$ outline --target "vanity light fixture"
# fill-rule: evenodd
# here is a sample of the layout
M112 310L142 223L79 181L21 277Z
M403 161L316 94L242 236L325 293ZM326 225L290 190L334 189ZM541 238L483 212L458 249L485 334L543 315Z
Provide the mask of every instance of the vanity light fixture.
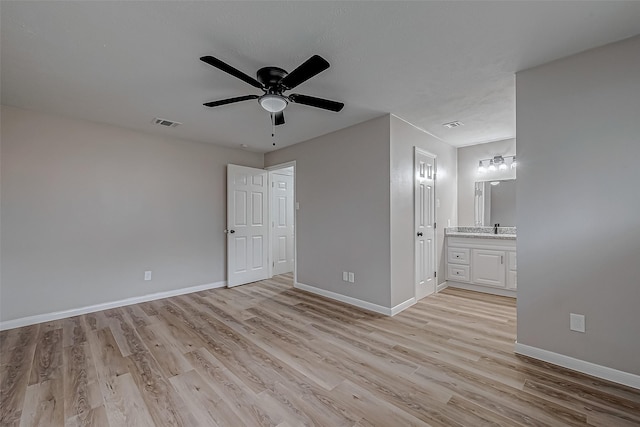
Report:
M478 166L478 173L483 174L487 172L504 171L508 170L509 168L514 169L516 168L516 156L505 156L497 155L492 158L480 160Z

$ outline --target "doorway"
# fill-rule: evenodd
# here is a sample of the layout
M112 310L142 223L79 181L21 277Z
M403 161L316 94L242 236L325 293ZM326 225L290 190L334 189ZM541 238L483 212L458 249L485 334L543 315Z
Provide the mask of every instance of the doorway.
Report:
M270 193L270 244L271 276L294 272L295 264L295 205L294 186L295 172L293 164L275 169L269 169Z
M263 169L253 168L229 164L227 168L227 227L224 231L227 235L227 286L231 287L266 279L275 275L293 272L295 281L295 261L296 257L295 228L295 161Z

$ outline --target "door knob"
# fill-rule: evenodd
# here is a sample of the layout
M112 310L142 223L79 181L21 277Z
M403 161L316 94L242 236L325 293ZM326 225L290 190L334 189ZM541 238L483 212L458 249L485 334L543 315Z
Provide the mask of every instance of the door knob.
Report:
M420 237L424 235L423 234L422 232L418 232L417 235L418 236Z
M231 229L233 230L229 230L229 233L233 234L234 232L235 234L235 230Z

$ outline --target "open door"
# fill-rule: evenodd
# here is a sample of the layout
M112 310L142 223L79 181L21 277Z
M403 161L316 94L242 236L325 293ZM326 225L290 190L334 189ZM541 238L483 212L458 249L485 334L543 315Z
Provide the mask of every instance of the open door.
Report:
M294 267L294 170L293 165L286 168L275 170L270 170L271 192L271 246L272 274L276 275L293 272Z
M436 224L435 217L435 190L436 168L435 157L415 147L415 183L414 187L415 225L415 265L416 301L435 292L436 284L435 228Z
M227 168L227 227L225 231L227 235L227 286L231 287L269 278L268 257L268 189L267 171L248 167L229 164Z

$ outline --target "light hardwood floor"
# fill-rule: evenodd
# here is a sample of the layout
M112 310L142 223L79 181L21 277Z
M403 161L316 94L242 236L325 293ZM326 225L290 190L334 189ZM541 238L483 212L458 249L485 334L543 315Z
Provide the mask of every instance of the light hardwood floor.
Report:
M293 289L290 275L230 289L212 290L1 332L1 380L0 425L103 426L309 426L544 426L640 426L640 392L514 355L516 317L514 299L451 289L427 298L391 319Z

